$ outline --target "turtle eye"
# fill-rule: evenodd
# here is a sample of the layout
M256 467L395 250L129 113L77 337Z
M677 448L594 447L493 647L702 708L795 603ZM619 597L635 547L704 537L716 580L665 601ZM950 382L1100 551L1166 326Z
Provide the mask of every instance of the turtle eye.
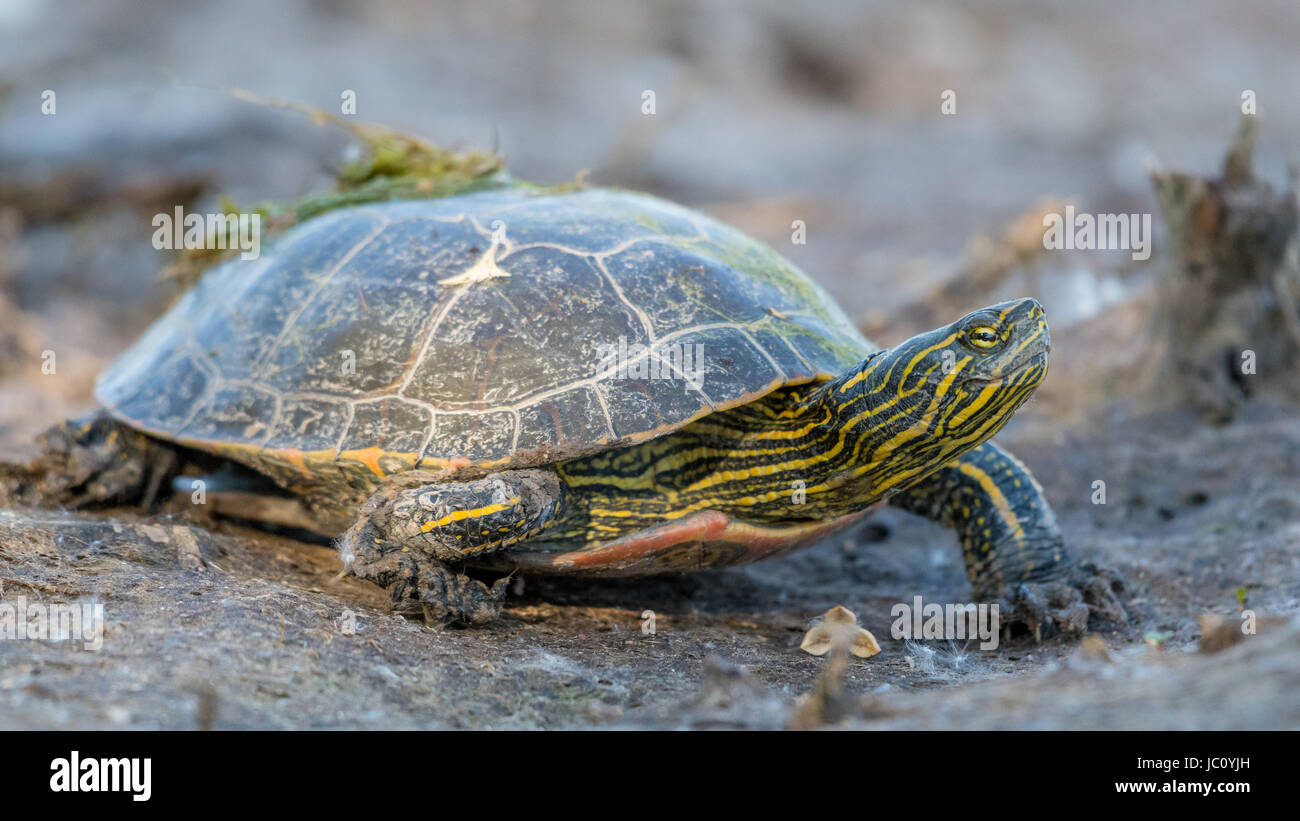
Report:
M966 334L966 338L974 347L987 350L995 347L1000 342L1000 337L997 332L993 327L981 325L970 329Z

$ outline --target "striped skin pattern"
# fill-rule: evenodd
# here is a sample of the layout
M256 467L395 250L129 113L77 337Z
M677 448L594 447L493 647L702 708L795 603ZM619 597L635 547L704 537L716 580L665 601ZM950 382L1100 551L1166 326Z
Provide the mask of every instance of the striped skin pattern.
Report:
M1016 583L1057 578L1068 565L1056 519L1037 481L1019 460L990 441L891 499L891 504L931 519L958 532L969 578L978 597L992 597Z
M555 469L570 491L569 510L549 537L602 542L705 510L718 510L743 520L761 523L833 519L858 511L909 487L994 435L1043 380L1050 341L1042 308L1034 300L1022 300L975 312L959 321L870 356L857 368L823 384L783 389L753 403L697 421L670 436L636 446L559 464ZM999 337L993 348L983 350L967 342L971 330L992 327Z

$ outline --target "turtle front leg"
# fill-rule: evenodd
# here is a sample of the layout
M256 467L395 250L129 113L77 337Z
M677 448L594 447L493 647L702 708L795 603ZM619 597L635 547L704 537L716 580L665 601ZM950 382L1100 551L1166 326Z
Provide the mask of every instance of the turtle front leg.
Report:
M1041 639L1044 628L1054 628L1077 634L1086 630L1090 613L1112 622L1125 619L1125 611L1115 592L1123 587L1118 575L1090 564L1075 564L1065 549L1056 518L1039 485L1022 462L989 441L889 500L894 505L924 516L959 532L968 576L977 597L1009 604L1015 621L1023 622Z
M359 575L389 589L395 611L409 615L422 613L429 623L484 624L498 617L506 592L507 576L489 586L454 569L482 554L503 549L535 535L558 518L564 499L562 484L554 472L542 469L505 471L475 481L434 484L405 488L390 486L379 490L364 504L358 521L340 539L340 552L346 566Z
M120 424L106 411L100 410L80 419L61 422L42 433L38 440L43 453L32 462L2 471L14 475L15 496L21 502L38 506L61 506L77 508L93 505L139 503L148 509L179 469L180 460L176 451L167 445Z

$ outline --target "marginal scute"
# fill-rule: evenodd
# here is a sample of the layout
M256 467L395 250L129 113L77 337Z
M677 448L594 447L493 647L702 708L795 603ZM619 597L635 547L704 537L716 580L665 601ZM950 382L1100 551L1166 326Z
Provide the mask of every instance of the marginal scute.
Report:
M212 396L192 418L176 434L186 438L201 441L240 441L260 445L269 435L277 417L277 398L273 391L249 385L238 384L216 390Z
M491 462L507 459L511 456L517 428L517 414L506 411L487 411L482 412L442 413L437 416L436 436L424 453L424 457L435 462L458 460L472 463Z
M786 382L786 376L765 352L759 349L750 336L732 328L723 328L699 343L697 352L702 358L703 365L697 377L704 394L710 397L718 396L729 400L740 394L764 393Z
M188 353L182 350L160 365L153 377L168 386L167 392L159 392L148 388L149 383L135 383L136 390L121 400L119 406L123 413L133 418L151 418L160 430L173 435L179 432L188 420L200 409L209 386L207 371L198 365Z
M280 414L265 445L269 449L314 451L335 450L348 427L349 417L347 403L322 399L286 399L282 405Z
M540 401L520 411L520 434L517 447L520 452L549 451L570 452L588 447L593 443L585 439L591 430L606 427L604 412L594 387L584 387L567 391ZM612 438L612 430L602 438Z
M635 379L619 380L615 379L601 382L598 387L609 414L617 441L632 441L641 434L658 430L665 432L675 426L680 419L707 412L708 406L698 391L690 388L683 380L650 379L646 380Z
M362 450L368 448L376 448L387 453L409 455L412 464L418 459L425 442L434 428L434 415L432 411L413 402L397 398L387 398L376 401L359 402L355 404L352 422L348 428L341 447L343 451Z

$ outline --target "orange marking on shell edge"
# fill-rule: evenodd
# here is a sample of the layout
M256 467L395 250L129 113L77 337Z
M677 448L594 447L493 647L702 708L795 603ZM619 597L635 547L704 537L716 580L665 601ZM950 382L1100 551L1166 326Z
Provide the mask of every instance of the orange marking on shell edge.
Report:
M274 451L288 462L298 468L304 471L308 470L305 459L305 455L302 450L291 448L285 448Z
M406 469L411 469L416 459L416 454L410 453L398 453L390 452L378 447L369 447L360 449L350 450L340 452L340 458L354 460L364 465L373 472L376 476L383 477L387 475L378 462L381 457L398 457L407 463Z

